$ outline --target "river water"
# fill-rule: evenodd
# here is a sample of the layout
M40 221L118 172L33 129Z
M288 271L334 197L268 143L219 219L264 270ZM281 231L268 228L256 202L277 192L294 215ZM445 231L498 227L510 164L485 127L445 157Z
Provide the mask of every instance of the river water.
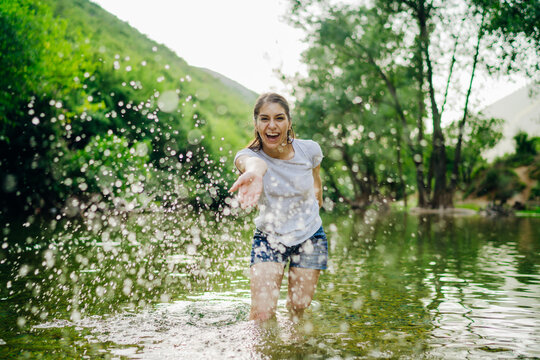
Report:
M294 324L288 318L285 306L286 278L283 285L276 319L261 327L247 320L250 304L248 269L252 227L250 214L240 218L212 214L166 213L119 215L92 214L84 219L61 219L50 221L34 218L4 224L0 249L0 358L58 359L63 358L158 359L202 358L267 359L295 358L422 359L471 359L540 358L540 218L443 217L392 212L382 215L369 212L362 217L353 213L323 215L330 248L329 269L323 273L311 308L300 323Z

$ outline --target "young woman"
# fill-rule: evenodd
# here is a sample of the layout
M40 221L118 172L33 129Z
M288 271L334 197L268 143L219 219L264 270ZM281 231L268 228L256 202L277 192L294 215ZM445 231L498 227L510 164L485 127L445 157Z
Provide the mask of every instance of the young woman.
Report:
M254 235L251 256L251 320L265 321L275 316L280 287L284 272L285 265L289 262L289 277L287 305L293 320L299 319L312 300L321 270L326 269L328 253L326 237L319 214L319 209L322 204L322 186L319 171L323 155L320 147L315 141L295 139L287 100L280 95L273 93L267 93L260 96L256 102L254 109L255 138L248 147L238 152L235 158L235 166L242 173L230 189L231 192L238 191L238 200L242 208L258 205L259 213L255 220L256 229Z

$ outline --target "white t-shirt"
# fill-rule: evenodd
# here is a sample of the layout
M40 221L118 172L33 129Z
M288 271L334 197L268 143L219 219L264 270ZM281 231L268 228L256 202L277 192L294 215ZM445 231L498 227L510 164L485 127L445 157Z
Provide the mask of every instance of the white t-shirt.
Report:
M258 202L259 213L255 220L256 228L276 238L268 240L276 240L287 246L292 246L302 243L313 235L323 225L319 213L319 205L315 195L312 169L316 167L321 163L323 156L320 146L312 140L306 140L294 139L292 143L295 154L293 158L289 160L276 159L269 156L262 150L254 151L247 148L240 150L235 157L235 164L237 158L242 155L255 156L264 160L268 164L268 169L263 178L263 191Z

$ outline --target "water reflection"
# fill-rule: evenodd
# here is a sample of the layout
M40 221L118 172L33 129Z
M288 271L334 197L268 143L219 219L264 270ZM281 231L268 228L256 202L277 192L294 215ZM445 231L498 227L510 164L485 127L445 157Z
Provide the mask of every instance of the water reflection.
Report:
M348 290L345 304L361 302L361 314L369 319L357 325L357 331L373 334L379 322L383 324L383 331L401 331L414 336L413 344L424 354L430 354L439 357L484 356L493 351L511 355L538 356L540 333L539 240L538 221L534 219L505 219L461 218L430 216L413 217L401 214L358 227L362 220L352 218L343 224L349 229L348 242L342 226L338 235L340 248L335 251L346 255L336 258L332 291L328 291L329 303L337 284L352 287L357 284L364 292ZM408 319L412 317L415 328L406 329ZM393 344L390 351L396 356L400 347ZM345 314L352 314L354 309L339 309ZM370 344L385 348L374 340ZM385 304L392 310L385 311Z
M249 220L237 222L211 214L198 215L152 213L126 217L108 217L104 220L46 222L39 219L5 225L0 253L0 321L0 357L19 356L54 358L53 354L70 354L75 357L109 355L128 358L175 358L179 356L253 358L348 358L419 358L496 357L539 357L540 351L540 219L421 216L393 212L380 218L373 212L360 217L354 213L325 217L331 252L329 268L323 275L310 311L300 324L289 323L285 307L286 289L282 289L277 321L261 329L248 321L249 295L248 263L250 232Z

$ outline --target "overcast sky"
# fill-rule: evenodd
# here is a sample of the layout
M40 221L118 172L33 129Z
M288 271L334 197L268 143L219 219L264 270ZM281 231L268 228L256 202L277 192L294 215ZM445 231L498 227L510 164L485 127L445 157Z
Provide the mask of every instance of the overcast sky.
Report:
M106 10L115 15L159 43L163 43L193 66L205 67L222 74L259 93L271 90L288 94L287 89L275 75L274 70L278 68L288 75L293 75L297 72L304 73L300 60L300 54L306 47L302 41L304 37L302 31L287 24L284 19L289 7L287 0L106 0L92 0ZM473 94L482 97L478 101L483 107L517 90L526 83L523 79L516 83L511 83L506 79L498 81L489 81L489 86L481 86L483 80L479 77L474 86L483 90Z
M283 19L289 4L284 0L151 0L92 0L108 11L115 15L159 43L165 44L191 65L208 68L224 75L259 93L270 90L285 91L285 87L273 72L278 67L288 74L294 74L300 67L300 53L304 48L301 31L287 24Z

